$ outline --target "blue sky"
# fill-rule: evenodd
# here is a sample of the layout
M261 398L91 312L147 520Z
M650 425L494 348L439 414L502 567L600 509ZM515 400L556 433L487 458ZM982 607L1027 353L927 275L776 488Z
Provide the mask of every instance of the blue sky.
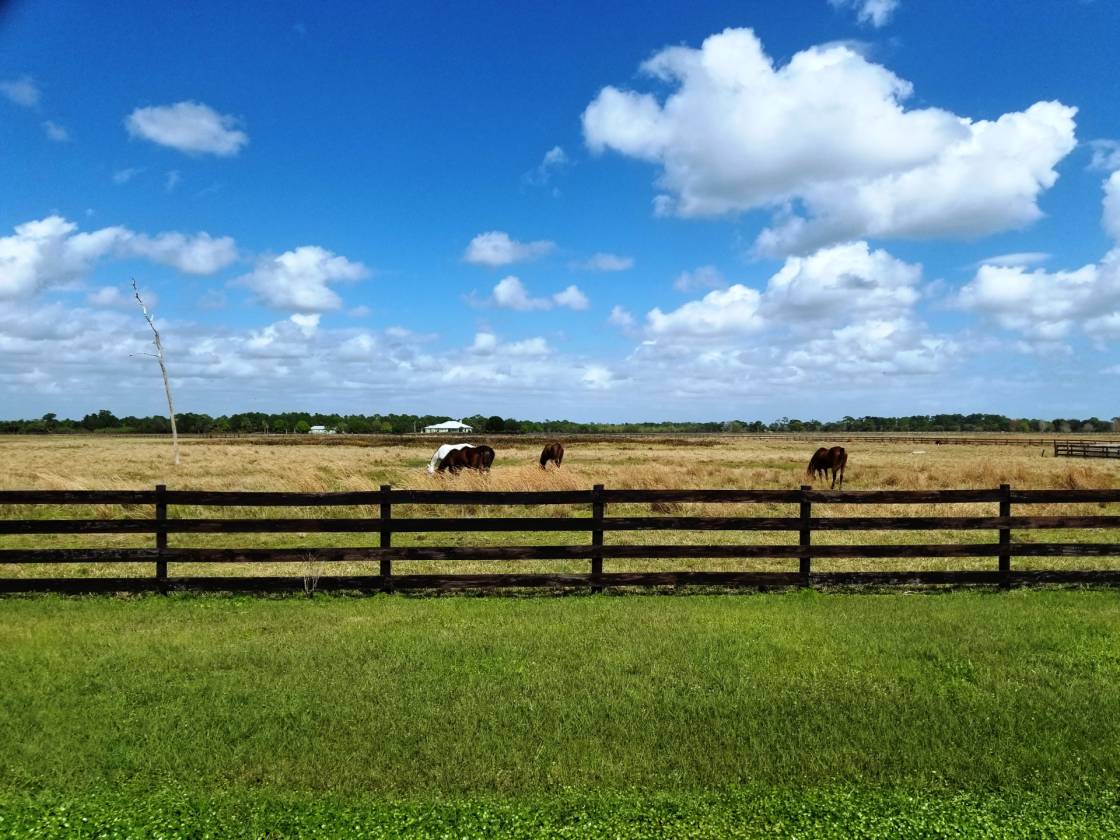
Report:
M157 313L179 409L213 413L300 408L365 413L400 411L613 420L763 418L982 410L1031 417L1116 415L1120 367L1120 105L1114 96L1120 3L843 0L687 4L319 4L115 3L93 16L84 2L13 2L0 9L0 416L161 412L162 393L141 316L128 294L134 276Z

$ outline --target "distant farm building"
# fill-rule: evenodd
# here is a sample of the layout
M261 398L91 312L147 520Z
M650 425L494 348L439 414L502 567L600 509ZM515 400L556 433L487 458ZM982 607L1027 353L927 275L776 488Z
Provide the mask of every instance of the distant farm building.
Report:
M473 433L474 429L470 426L459 421L448 420L443 422L424 427L423 432L427 434L468 434Z
M335 434L336 430L332 428L328 428L322 425L315 425L310 427L309 434Z

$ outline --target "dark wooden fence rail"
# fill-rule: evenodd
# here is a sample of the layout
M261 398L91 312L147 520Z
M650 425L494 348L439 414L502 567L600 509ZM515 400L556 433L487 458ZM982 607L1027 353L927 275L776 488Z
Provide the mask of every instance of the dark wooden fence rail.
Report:
M1120 459L1120 443L1102 443L1079 441L1055 441L1053 445L1055 457L1113 458Z
M1120 585L1120 570L1013 570L1012 557L1120 557L1120 515L1012 515L1012 505L1120 503L1120 489L1080 490L1014 490L1008 485L982 490L865 491L797 490L612 490L596 484L590 491L509 491L380 490L332 493L168 490L163 484L146 491L0 491L0 507L120 505L153 507L154 517L82 518L0 518L0 536L50 534L155 534L153 548L0 548L0 564L152 563L154 577L1 577L0 592L168 591L176 588L239 591L299 591L308 587L308 576L170 576L168 563L378 563L378 575L314 577L316 589L382 591L429 588L582 587L688 585L751 586L819 586L904 583L993 584L1005 588L1017 583L1057 582ZM378 535L376 547L200 548L169 546L169 535L200 533L292 533L296 532ZM587 545L393 547L392 534L424 532L589 532ZM392 561L469 561L589 560L588 573L398 574ZM605 532L687 531L798 532L798 544L605 544ZM604 561L623 559L707 559L711 558L797 560L797 571L711 571L605 572ZM813 572L813 558L994 558L990 570L946 570ZM813 532L939 531L996 531L997 542L813 544ZM360 507L377 513L377 517L175 518L168 511L177 506L236 507ZM610 504L790 504L790 516L605 515ZM996 505L998 515L910 516L814 516L814 505L978 504ZM394 506L587 506L590 516L393 516ZM1108 539L1094 542L1012 542L1015 530L1106 530Z

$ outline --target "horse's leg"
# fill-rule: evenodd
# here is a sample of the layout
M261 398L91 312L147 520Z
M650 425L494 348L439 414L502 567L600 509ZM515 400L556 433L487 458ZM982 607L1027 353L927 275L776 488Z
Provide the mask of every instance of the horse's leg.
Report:
M842 461L840 467L840 477L839 488L841 491L843 486L844 470L846 463L846 458L845 461Z

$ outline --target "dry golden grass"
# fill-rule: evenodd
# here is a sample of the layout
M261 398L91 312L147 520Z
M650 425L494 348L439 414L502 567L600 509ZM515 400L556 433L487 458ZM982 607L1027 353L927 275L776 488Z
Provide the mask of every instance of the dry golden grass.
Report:
M284 446L202 441L186 441L180 467L172 465L168 444L152 439L84 437L0 438L0 489L147 489L160 482L173 489L326 491L373 489L383 484L412 489L508 490L587 489L597 482L615 488L793 488L807 482L803 471L813 447L802 442L741 438L705 439L693 445L633 439L568 444L563 469L542 471L537 465L540 445L515 441L494 441L498 455L491 474L428 475L424 469L436 444L422 439L383 445ZM1038 447L946 445L866 442L850 444L845 489L993 488L1006 481L1016 488L1102 488L1118 486L1116 463L1055 459ZM171 545L272 546L372 545L372 535L283 534L279 535L172 535ZM623 533L608 533L607 543L792 543L797 535L787 532ZM587 534L464 534L395 535L395 545L555 544L584 542ZM816 543L913 542L991 542L991 532L814 533ZM614 506L607 514L687 513L692 514L794 515L789 505L669 505ZM815 515L947 515L951 513L995 513L995 505L830 506L813 510ZM790 569L796 561L632 561L607 562L608 570L671 569ZM991 568L994 558L815 562L815 569L892 568ZM376 516L369 509L241 509L237 512L177 507L171 516ZM588 515L581 507L483 509L476 506L431 509L415 506L394 515ZM58 537L0 538L0 547L152 544L146 536ZM126 510L113 506L68 510L11 506L0 510L3 517L150 516L147 509ZM1018 568L1112 568L1119 564L1104 558L1025 558L1014 561ZM1116 540L1107 532L1030 532L1016 533L1015 541L1065 541ZM254 567L173 566L173 574L292 573L291 566ZM494 564L476 563L397 564L400 571L493 571ZM1119 512L1096 505L1054 505L1015 509L1015 513L1080 514ZM507 570L583 570L583 563L502 563ZM66 571L87 574L149 574L150 569L116 564ZM58 567L12 566L7 573L39 575L60 573ZM369 573L369 564L332 565L331 574Z

